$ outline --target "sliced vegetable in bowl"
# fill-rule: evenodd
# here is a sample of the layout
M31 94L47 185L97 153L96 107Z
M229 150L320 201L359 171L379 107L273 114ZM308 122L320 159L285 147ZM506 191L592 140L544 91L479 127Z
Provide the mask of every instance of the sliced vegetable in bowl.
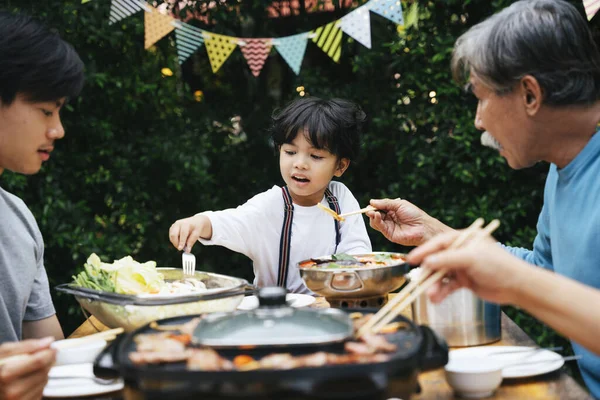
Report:
M351 255L342 253L320 258L313 258L299 263L299 268L332 269L357 268L362 268L377 267L395 265L404 262L405 258L404 254L396 253L389 253L378 252L374 253L357 255Z
M84 265L84 271L73 277L73 284L78 287L97 290L105 292L132 295L142 295L147 294L152 295L181 294L194 293L206 290L206 286L202 281L195 278L188 278L172 281L166 281L162 273L157 269L155 260L142 263L137 262L130 255L110 263L103 262L94 252Z

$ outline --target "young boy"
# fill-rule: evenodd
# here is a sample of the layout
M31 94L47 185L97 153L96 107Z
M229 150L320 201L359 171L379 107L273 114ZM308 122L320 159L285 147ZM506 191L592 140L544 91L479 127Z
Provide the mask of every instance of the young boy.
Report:
M66 99L79 93L83 83L83 64L73 48L59 37L29 17L0 12L0 175L5 169L24 174L35 174L40 170L42 163L50 158L55 142L65 136L59 113ZM56 353L48 347L54 338L63 339L63 333L56 317L50 294L43 258L44 246L42 236L33 216L22 200L0 188L0 295L0 358L21 354L21 359L7 362L0 366L0 398L40 399L49 371ZM47 337L41 340L18 340Z
M371 245L362 216L354 215L339 223L318 207L320 203L340 213L356 210L360 208L356 199L344 184L331 180L334 176L340 178L358 153L360 127L365 118L364 112L354 104L340 99L325 100L314 97L309 97L292 102L273 118L272 139L279 152L281 174L286 186L282 187L276 186L255 196L237 208L218 211L208 211L177 221L171 226L169 234L172 244L180 250L190 251L197 240L206 245L221 245L248 256L253 262L255 278L254 283L259 287L274 285L284 286L292 293L312 293L304 284L299 274L297 263L308 258L338 253L365 253L371 251Z

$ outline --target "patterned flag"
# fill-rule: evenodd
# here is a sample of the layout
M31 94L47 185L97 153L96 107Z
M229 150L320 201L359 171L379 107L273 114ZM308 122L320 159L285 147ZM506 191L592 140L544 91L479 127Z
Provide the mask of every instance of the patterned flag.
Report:
M109 25L117 22L137 12L142 10L142 6L140 2L136 0L112 0L111 4L109 20Z
M215 74L237 46L237 39L232 37L210 33L203 31L204 40L213 72Z
M340 21L340 29L347 34L365 46L370 49L371 45L370 15L368 7L362 6L343 17Z
M384 17L394 22L399 25L403 25L404 24L401 4L401 0L370 0L366 5L371 11L375 12Z
M315 35L311 40L336 62L339 62L341 54L341 42L343 35L342 30L337 25L338 21L334 21L323 27L320 27L311 32Z
M284 59L297 76L299 73L307 45L308 33L302 33L296 35L278 38L272 42L278 52Z
M183 64L191 55L201 47L204 41L201 30L187 23L179 22L175 30L179 64Z
M588 20L590 20L593 18L600 8L600 0L583 0L583 3Z
M172 17L163 14L154 8L150 7L150 11L145 12L145 48L148 49L159 40L174 30L173 19Z
M253 75L258 77L270 52L272 46L271 39L248 39L244 38L245 45L239 47L248 63Z

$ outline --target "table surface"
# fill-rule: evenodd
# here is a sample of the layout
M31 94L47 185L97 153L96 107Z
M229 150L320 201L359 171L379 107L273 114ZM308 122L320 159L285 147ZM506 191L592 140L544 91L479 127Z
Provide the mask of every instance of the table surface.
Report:
M490 399L512 400L517 399L525 399L529 400L538 399L551 400L549 399L572 400L592 399L588 392L583 388L572 378L561 369L557 371L543 375L529 378L505 379L500 387ZM422 393L412 395L411 400L439 400L454 399L455 397L444 376L444 369L439 369L420 373L418 378ZM502 312L502 339L489 346L536 346L535 342L515 323ZM86 336L108 328L92 316L73 332L69 337L73 338ZM318 298L312 307L319 308L329 307L328 303L322 298ZM402 313L410 318L410 307ZM112 399L118 399L118 397L108 397Z

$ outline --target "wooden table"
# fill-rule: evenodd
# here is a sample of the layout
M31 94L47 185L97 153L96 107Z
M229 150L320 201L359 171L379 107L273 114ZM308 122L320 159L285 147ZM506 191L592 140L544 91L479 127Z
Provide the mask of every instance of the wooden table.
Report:
M573 379L560 369L556 372L530 378L512 379L504 380L494 396L488 399L514 400L519 399L532 400L536 399L553 400L579 400L592 399L588 392ZM420 373L418 378L421 388L421 393L412 396L410 400L443 400L455 398L451 389L445 380L443 367L436 370ZM489 346L535 346L535 342L508 317L502 312L502 339ZM97 332L96 327L101 330L109 329L92 316L70 335L69 338L81 337ZM330 305L322 298L318 298L312 308L326 308ZM117 395L106 395L97 399L110 400L116 400L121 398ZM410 307L403 314L410 318Z

